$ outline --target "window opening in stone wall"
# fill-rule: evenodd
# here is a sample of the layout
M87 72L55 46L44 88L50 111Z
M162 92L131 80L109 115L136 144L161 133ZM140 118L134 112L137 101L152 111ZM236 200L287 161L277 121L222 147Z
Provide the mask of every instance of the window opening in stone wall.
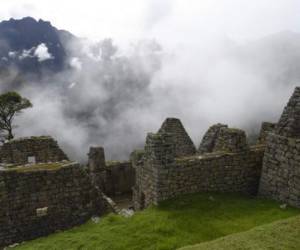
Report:
M28 159L27 160L29 164L36 164L36 160L35 156L28 156Z

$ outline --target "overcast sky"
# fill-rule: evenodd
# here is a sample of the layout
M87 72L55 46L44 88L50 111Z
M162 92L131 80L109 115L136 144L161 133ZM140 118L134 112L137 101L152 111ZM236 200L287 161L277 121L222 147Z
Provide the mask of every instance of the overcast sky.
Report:
M111 37L117 40L127 40L145 38L154 38L162 42L172 42L197 41L203 39L199 34L228 37L240 41L251 39L284 30L300 31L300 0L294 0L125 0L86 0L82 1L60 0L43 1L39 0L1 0L0 19L19 18L26 16L31 16L51 21L58 28L68 30L79 36L95 39L101 39L107 37Z

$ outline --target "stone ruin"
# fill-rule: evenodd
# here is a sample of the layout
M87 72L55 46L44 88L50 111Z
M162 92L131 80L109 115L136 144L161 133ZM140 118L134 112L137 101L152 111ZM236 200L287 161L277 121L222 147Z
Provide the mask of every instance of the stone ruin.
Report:
M159 129L158 133L168 133L172 136L174 144L176 157L180 157L192 155L196 153L196 149L193 142L192 141L182 124L180 120L176 118L167 118L163 123L160 129Z
M115 197L121 195L131 195L135 179L135 172L130 161L125 161L121 162L117 161L111 162L106 162L105 159L104 147L91 147L87 157L89 157L88 164L88 168L89 174L93 183L97 186L106 194L112 197Z
M9 141L3 144L0 148L0 162L5 165L19 165L39 163L54 162L59 162L64 160L68 161L68 158L64 152L60 148L55 140L49 136L39 136L41 137L36 137L22 138L14 140Z
M198 150L206 154L196 153L179 158L175 148L184 148L184 141L174 142L174 135L166 129L155 134L149 133L146 140L144 152L137 152L132 154L132 162L133 166L136 170L136 181L133 191L134 209L142 209L152 204L156 204L160 201L183 194L206 191L223 192L235 192L249 194L256 194L258 189L259 179L261 170L264 147L260 146L249 147L247 143L245 131L229 128L227 125L217 124L208 129Z
M247 143L246 133L242 130L233 128L224 127L222 128L221 128L215 142L215 145L213 149L213 152L223 151L226 152L241 152L246 151L250 148L249 147Z
M297 87L284 110L279 121L274 130L267 135L266 142L266 148L264 156L262 171L260 182L259 193L262 196L284 202L297 207L300 207L300 88Z
M0 149L0 162L10 168L0 169L0 247L25 240L31 239L83 223L93 215L101 215L109 211L117 211L113 202L106 195L113 197L124 194L131 195L134 207L137 211L150 205L179 195L198 192L232 192L266 197L295 206L300 208L300 88L298 87L288 102L278 124L263 122L257 143L253 146L248 145L245 132L239 129L230 128L223 124L216 124L210 127L204 136L197 151L192 141L179 119L173 118L166 119L157 133L148 133L143 151L138 149L132 153L128 162L106 162L103 147L91 147L88 156L88 164L85 168L74 162L68 162L68 158L51 137L34 137L12 141L4 144ZM44 169L40 163L47 163Z
M106 203L92 184L84 169L77 163L62 163L59 167L51 169L43 168L35 169L31 170L27 167L10 169L5 171L0 171L0 248L14 243L32 239L53 233L59 230L64 230L83 223L95 215L103 215L107 210Z
M0 173L0 247L9 245L13 243L32 239L52 233L58 230L66 229L81 224L86 221L94 215L100 215L109 209L107 204L103 197L93 185L87 172L75 162L70 162L67 156L60 148L55 140L48 136L22 138L10 141L3 144L0 149L0 159L2 167Z
M274 131L276 127L276 124L275 123L267 122L263 122L261 128L257 143L260 144L265 144L266 142L267 136L269 133Z
M217 139L221 128L228 128L228 126L223 124L218 123L210 127L206 133L205 134L200 144L198 151L200 154L209 153L213 152L215 147L216 141Z

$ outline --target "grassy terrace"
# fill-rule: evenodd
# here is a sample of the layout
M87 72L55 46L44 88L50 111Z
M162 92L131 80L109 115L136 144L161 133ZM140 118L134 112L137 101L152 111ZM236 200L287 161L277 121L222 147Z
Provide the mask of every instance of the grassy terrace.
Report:
M288 219L282 220L269 224L257 227L248 231L240 233L230 235L216 240L195 245L196 246L185 247L179 250L220 250L224 249L237 250L264 250L268 249L293 250L300 250L300 216L296 216Z
M23 244L16 248L17 250L34 249L45 249L49 250L60 249L68 250L75 249L108 250L163 250L177 249L181 247L214 240L228 235L246 231L258 226L294 216L299 215L300 211L293 208L281 209L279 204L275 202L235 195L207 194L195 194L181 197L161 203L158 207L152 207L137 213L132 218L126 218L111 214L101 218L99 223L94 223L91 221L83 225L64 232L58 233ZM222 249L236 249L231 247ZM209 248L198 248L200 249L211 249ZM285 238L282 233L281 238Z

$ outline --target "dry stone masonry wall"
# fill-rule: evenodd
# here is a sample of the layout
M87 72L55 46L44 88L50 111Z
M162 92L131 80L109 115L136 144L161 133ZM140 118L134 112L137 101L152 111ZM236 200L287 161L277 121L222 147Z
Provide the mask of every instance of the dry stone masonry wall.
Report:
M106 178L106 174L105 167L106 169L105 161L105 157L104 148L102 147L90 147L90 149L88 155L88 168L91 179L94 185L96 185L102 190L104 190Z
M209 153L204 155L195 155L187 157L177 157L176 150L176 146L172 134L160 132L156 134L148 134L145 146L145 151L138 157L133 157L133 165L136 169L136 181L133 194L135 209L141 209L152 204L156 204L160 201L183 194L205 191L230 192L253 194L257 193L261 169L264 150L264 146L249 147L246 142L246 137L244 132L240 130L221 127L220 132L215 140L217 145L212 149L213 153Z
M200 144L198 151L200 154L209 153L213 152L217 138L218 138L219 134L221 128L227 128L228 126L223 124L219 124L221 123L211 126L205 134Z
M184 127L179 119L175 118L167 118L162 125L158 132L159 133L168 133L173 136L176 157L180 157L192 155L196 153L196 149L190 137L187 133Z
M132 165L133 164L129 161L117 161L113 162L107 163L106 172L105 193L113 197L120 195L132 194L132 189L134 185L135 179L135 170Z
M243 130L232 128L226 128L224 127L220 129L218 136L215 143L215 147L213 148L213 152L223 151L226 152L241 152L246 151L249 149L245 132Z
M300 138L300 87L296 87L294 92L283 112L279 121L276 128L276 133L283 136L288 137L296 138Z
M266 141L266 149L263 162L262 177L261 177L259 193L262 196L270 198L290 204L294 206L300 207L300 88L297 87L284 110L282 115L274 132L268 134Z
M142 209L152 204L157 204L160 200L159 191L160 187L164 186L168 179L162 179L166 177L161 173L169 166L173 166L175 163L175 153L174 138L171 134L165 133L156 133L158 134L149 133L146 139L145 150L143 157L143 162L134 161L133 164L136 168L139 168L136 173L136 184L133 190L134 204L136 209Z
M267 122L263 122L261 128L257 143L260 144L265 144L266 142L267 136L269 133L274 132L275 128L276 128L276 124L274 123Z
M21 165L29 163L31 160L31 163L50 162L57 162L65 160L69 160L65 153L61 150L56 141L52 138L48 136L42 136L40 137L36 137L22 138L10 141L3 144L0 149L0 160L2 164L10 164Z
M106 195L113 196L128 194L132 194L132 188L134 184L135 180L135 170L132 166L131 161L124 161L122 162L116 161L105 163L105 155L103 147L91 147L88 155L89 157L88 165L89 173L94 184L100 188Z
M36 238L50 233L84 223L86 221L94 215L99 215L105 212L105 206L101 198L92 185L89 177L85 170L75 163L71 163L58 168L33 170L26 168L0 171L0 248L13 243Z

